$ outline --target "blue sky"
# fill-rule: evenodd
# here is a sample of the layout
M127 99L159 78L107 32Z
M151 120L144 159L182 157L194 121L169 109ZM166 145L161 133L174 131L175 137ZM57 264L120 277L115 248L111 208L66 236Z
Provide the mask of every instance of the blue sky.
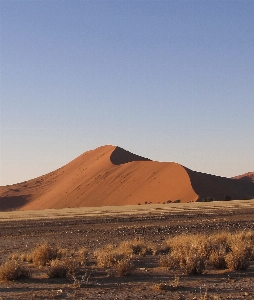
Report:
M137 154L159 161L174 161L194 170L229 177L254 170L254 29L254 1L208 1L159 1L129 1L33 0L0 0L1 76L0 95L1 99L0 148L0 185L12 184L33 178L57 169L84 152L106 144L117 145Z

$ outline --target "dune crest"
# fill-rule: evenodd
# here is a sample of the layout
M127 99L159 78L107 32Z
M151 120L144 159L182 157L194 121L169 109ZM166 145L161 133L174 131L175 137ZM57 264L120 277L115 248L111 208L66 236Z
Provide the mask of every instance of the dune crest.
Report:
M244 174L233 177L233 179L238 179L250 182L254 182L254 170L253 172L249 172Z
M254 183L247 182L195 172L173 162L157 162L132 153L116 146L106 145L84 153L64 166L50 173L28 181L8 186L0 187L0 210L33 210L53 208L84 207L131 205L150 203L166 203L172 201L190 202L199 200L203 197L209 196L219 200L224 200L227 196L236 199L254 198Z

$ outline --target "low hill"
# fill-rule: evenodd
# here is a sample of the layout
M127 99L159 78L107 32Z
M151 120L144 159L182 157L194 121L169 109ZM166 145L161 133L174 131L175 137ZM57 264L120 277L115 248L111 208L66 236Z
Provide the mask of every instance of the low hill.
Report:
M50 173L28 181L8 186L0 186L0 210L34 210L52 208L85 207L120 205L131 205L149 203L161 203L179 200L183 202L197 201L204 197L212 197L218 200L224 200L227 196L233 199L243 199L254 198L254 183L205 174L192 171L174 162L157 162L131 153L119 147L107 145L84 153L63 167Z

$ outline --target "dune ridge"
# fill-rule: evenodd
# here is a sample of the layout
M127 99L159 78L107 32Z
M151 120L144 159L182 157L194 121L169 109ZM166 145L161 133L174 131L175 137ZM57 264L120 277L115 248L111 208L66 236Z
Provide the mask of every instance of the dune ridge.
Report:
M253 183L195 172L173 162L157 162L132 153L117 146L106 145L84 153L64 166L50 173L28 181L8 186L0 187L0 210L27 210L54 209L74 207L85 207L131 205L150 203L155 204L178 200L182 202L190 202L197 201L204 197L210 196L221 201L228 195L233 199L245 199L254 198L254 187Z
M249 182L254 182L254 171L252 172L244 173L244 174L233 177L231 178L235 179L238 179L243 180Z

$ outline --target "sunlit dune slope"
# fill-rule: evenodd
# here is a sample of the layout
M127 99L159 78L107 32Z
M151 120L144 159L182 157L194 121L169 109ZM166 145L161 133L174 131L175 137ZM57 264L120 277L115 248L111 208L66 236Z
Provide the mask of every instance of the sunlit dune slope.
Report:
M176 163L170 162L157 162L131 153L119 147L107 145L84 153L66 165L59 169L43 176L21 183L10 186L0 187L0 210L16 209L20 210L94 206L125 205L165 202L169 200L173 201L179 199L183 202L196 201L202 197L211 196L222 201L228 195L235 199L242 199L248 197L254 197L254 184L238 180L223 178L191 171ZM242 192L249 183L247 194ZM236 189L234 183L239 182L239 183Z

